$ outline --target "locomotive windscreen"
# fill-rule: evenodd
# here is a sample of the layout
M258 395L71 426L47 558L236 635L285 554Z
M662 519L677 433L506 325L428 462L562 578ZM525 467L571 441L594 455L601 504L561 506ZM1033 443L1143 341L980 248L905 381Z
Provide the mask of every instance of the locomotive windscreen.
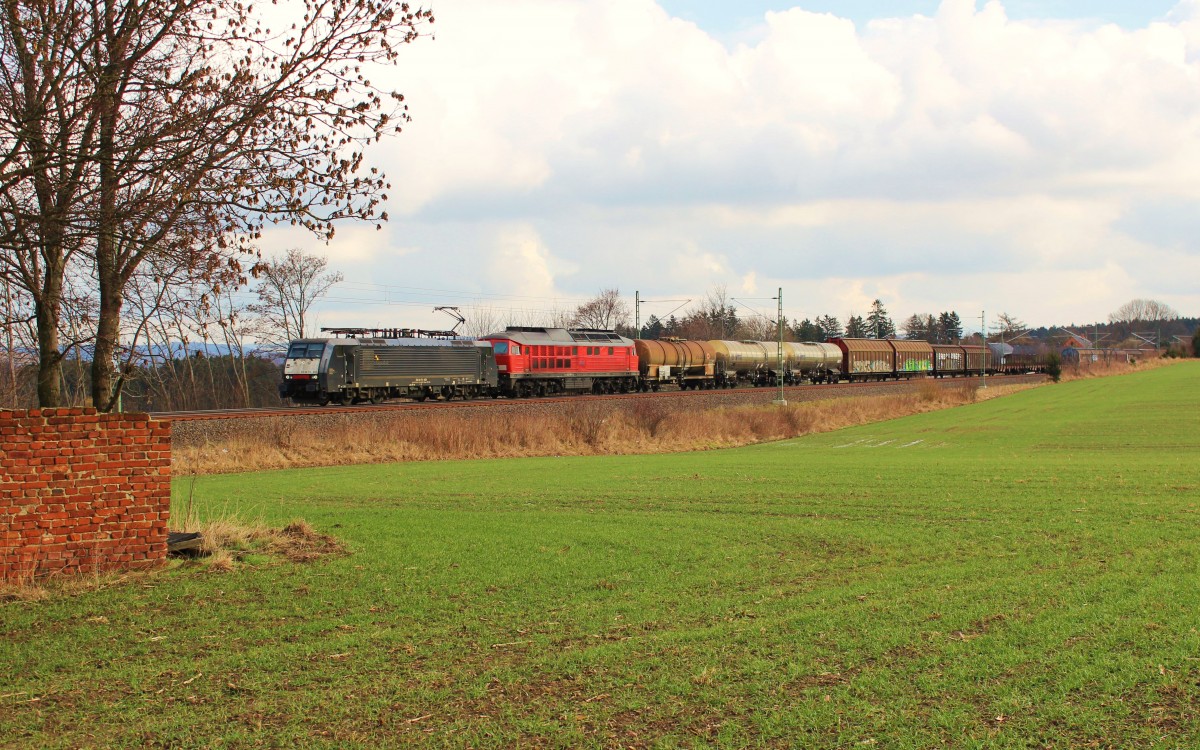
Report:
M293 342L290 347L287 354L287 358L291 359L314 358L319 358L323 351L325 344L322 342Z

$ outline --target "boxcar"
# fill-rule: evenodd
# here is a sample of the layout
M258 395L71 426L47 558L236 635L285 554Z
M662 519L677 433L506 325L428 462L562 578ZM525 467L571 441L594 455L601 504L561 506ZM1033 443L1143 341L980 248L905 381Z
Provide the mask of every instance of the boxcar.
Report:
M900 378L924 377L933 373L934 369L934 351L931 344L923 340L899 340L887 339L886 343L895 351L895 377Z
M980 345L971 345L965 344L960 347L964 350L966 365L966 375L971 376L978 376L984 374L987 370L989 366L990 354L988 347Z
M841 367L842 377L852 382L864 380L880 380L893 377L895 372L895 349L885 340L847 338L835 338L831 340L838 347L842 354L842 363Z
M934 375L939 378L950 377L957 377L965 375L967 366L966 355L962 346L946 344L933 344L934 360Z

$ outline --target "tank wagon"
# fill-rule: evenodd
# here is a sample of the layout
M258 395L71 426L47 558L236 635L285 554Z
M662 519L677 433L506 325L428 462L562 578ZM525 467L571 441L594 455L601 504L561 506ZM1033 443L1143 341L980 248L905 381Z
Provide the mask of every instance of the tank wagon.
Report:
M813 383L836 382L841 369L842 355L835 345L828 343L806 342L783 342L783 366L781 371L778 342L760 341L727 341L715 340L710 342L717 354L717 382L732 387L742 382L757 386L776 386L781 381L787 385L797 384L806 380Z
M629 392L639 387L638 357L635 351L634 341L607 330L511 326L502 331L484 336L483 340L494 350L498 373L498 393L510 397L527 397L576 392L604 393Z
M711 342L669 338L656 340L635 339L634 346L638 361L640 384L640 389L658 391L663 385L672 384L683 390L696 389L709 389L717 387L717 353ZM723 379L721 385L728 385Z
M447 399L497 395L498 371L491 343L462 339L443 340L422 338L311 338L291 341L284 364L280 395L295 402L325 404L379 403L387 398L404 397L422 401L435 396Z
M836 382L839 378L842 362L841 352L835 344L816 342L784 342L785 363L790 375L790 382L800 382L805 379L813 383ZM789 381L785 373L785 383Z

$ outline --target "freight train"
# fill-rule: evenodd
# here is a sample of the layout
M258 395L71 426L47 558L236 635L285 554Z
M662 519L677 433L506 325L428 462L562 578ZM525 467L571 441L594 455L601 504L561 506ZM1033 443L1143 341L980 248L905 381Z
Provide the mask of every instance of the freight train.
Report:
M608 330L537 327L512 327L477 339L358 335L291 341L284 365L279 395L294 402L324 404L378 403L389 398L429 399L522 398L573 393L625 393L673 387L681 390L828 383L923 377L978 376L989 369L987 347L931 344L927 342L841 338L825 343L810 342L634 340Z

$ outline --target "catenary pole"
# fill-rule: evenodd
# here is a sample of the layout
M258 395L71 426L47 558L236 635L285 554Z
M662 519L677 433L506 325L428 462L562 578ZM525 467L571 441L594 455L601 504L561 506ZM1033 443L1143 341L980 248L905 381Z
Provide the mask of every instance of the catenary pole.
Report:
M783 340L783 317L782 288L778 288L777 301L777 313L778 347L777 351L778 359L778 371L779 397L773 404L780 406L786 406L787 402L784 396L784 363Z

